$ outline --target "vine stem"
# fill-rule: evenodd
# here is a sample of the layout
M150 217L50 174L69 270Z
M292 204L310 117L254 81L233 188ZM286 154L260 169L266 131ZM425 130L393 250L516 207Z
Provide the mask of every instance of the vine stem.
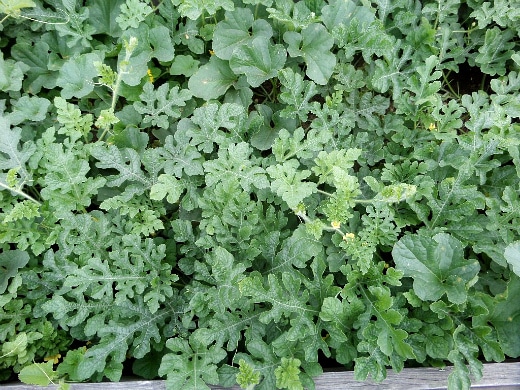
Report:
M15 193L22 196L38 205L39 206L41 206L41 203L31 196L27 194L22 191L15 188L10 187L0 181L0 187L2 187Z
M461 98L457 92L456 93L452 86L448 79L448 77L451 72L450 70L447 75L443 72L442 71L443 78L448 88L454 96L455 96L459 99Z
M328 196L333 196L333 194L319 189L317 189L317 192Z
M130 37L129 42L125 42L125 49L126 51L124 60L119 64L120 69L117 74L117 78L113 88L112 89L112 98L110 110L113 114L116 106L119 94L119 90L122 82L122 76L128 73L127 70L130 58L133 52L137 46L138 42L136 37ZM110 129L110 126L107 126L99 137L98 141L101 141L103 139Z

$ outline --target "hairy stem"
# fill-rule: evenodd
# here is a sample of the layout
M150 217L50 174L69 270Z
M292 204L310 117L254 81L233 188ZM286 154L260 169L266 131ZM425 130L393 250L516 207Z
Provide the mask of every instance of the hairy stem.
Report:
M33 202L39 206L41 206L41 203L31 196L18 189L10 187L0 181L0 187L2 187L19 195Z

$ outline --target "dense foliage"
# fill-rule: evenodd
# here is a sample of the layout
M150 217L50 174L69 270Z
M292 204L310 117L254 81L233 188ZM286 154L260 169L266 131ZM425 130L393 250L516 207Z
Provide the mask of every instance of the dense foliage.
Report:
M453 366L448 386L462 390L482 376L482 363L520 357L520 123L520 53L520 3L516 0L308 0L297 2L290 0L0 0L0 221L0 380L7 380L14 371L27 383L41 384L120 379L125 366L144 378L166 378L169 389L207 389L209 384L238 385L245 389L311 389L325 362L353 369L358 380L383 380L389 367L399 372L405 365Z

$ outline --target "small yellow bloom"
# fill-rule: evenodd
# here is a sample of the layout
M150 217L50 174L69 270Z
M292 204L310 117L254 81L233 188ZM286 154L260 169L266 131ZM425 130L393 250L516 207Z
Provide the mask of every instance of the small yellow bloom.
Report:
M212 57L215 53L214 51L210 49L209 52L209 53Z
M332 221L331 224L332 228L337 229L339 229L341 227L341 223L338 221Z
M353 239L355 238L355 234L353 233L345 233L343 236L343 240L348 240Z
M45 356L44 361L53 361L53 364L58 364L60 357L61 359L61 354L58 353L58 354L51 356L46 357Z
M430 131L436 130L436 127L435 123L432 122L432 124L431 122L428 128Z
M151 70L149 69L147 69L147 73L149 80L150 83L153 83L154 81L154 77Z

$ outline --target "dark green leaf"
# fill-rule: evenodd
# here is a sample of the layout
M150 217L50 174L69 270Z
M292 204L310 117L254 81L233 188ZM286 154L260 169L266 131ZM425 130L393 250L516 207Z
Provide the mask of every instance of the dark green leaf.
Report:
M18 270L26 265L29 261L29 256L26 252L18 250L3 251L0 255L0 294L4 294L7 288L10 277L11 278L18 274Z
M252 87L257 87L267 80L275 77L280 69L284 66L286 59L286 52L283 46L279 44L273 44L264 36L255 37L248 46L240 46L234 50L229 62L229 65L235 74L245 74L248 82Z
M190 390L197 390L210 389L206 384L218 384L217 363L220 363L226 356L226 351L216 346L208 346L192 337L188 340L179 338L174 338L167 340L166 347L172 351L164 356L159 369L159 376L167 375L167 386L170 388L180 388Z
M103 58L97 53L88 53L86 54L82 54L67 61L61 68L56 83L58 86L62 87L61 96L65 99L69 99L73 97L81 98L93 91L94 87L93 78L98 76L98 72L93 63L102 62Z
M318 84L323 85L327 83L333 71L336 64L336 56L330 52L334 42L334 40L323 25L315 23L310 25L299 34L294 32L288 32L284 34L284 40L289 44L288 52L291 57L302 56L307 66L306 74L312 80Z
M474 283L480 267L477 261L464 259L463 247L460 242L448 234L440 233L431 238L418 235L407 235L397 242L393 249L392 254L397 270L401 270L405 276L413 278L413 286L415 292L420 299L434 301L440 299L445 293L451 302L462 304L467 300L467 291Z
M198 69L189 80L188 85L194 96L209 100L217 98L225 94L226 91L234 84L238 77L233 72L229 66L228 62L220 59L215 56L212 56L209 62Z
M269 39L273 36L272 28L266 20L260 19L254 20L251 10L247 8L237 8L231 12L226 12L224 20L217 24L213 37L213 49L217 57L224 60L230 60L234 51L240 47L250 45L257 36L261 36Z

